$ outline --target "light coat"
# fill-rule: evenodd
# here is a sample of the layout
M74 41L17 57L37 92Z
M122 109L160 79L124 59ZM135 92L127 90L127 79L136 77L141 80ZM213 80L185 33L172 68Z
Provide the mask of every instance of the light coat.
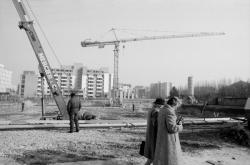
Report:
M176 124L176 120L177 118L175 113L175 109L168 105L164 105L166 106L160 110L158 116L158 125L157 138L155 152L153 164L156 165L181 165L183 164L181 158L181 149L178 132L182 131L183 128L182 125L178 125Z

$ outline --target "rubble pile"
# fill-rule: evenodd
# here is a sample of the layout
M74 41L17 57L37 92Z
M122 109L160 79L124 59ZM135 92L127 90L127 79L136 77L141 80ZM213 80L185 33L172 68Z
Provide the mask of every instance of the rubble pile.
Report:
M234 128L224 131L220 134L222 138L226 140L227 141L228 141L244 146L248 146L249 148L250 144L250 132L242 128Z

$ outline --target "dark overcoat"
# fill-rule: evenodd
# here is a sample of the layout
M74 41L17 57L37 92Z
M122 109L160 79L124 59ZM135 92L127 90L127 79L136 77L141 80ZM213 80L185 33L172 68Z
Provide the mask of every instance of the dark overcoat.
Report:
M144 156L149 159L153 160L154 158L155 147L156 143L157 129L157 124L158 126L157 120L159 109L159 108L152 107L148 112L147 119L147 123L146 138L144 152Z
M70 114L78 113L80 111L81 107L81 102L79 98L80 97L73 96L73 98L72 96L68 102L67 109L67 110L70 116Z
M177 118L175 113L175 109L168 105L164 105L166 106L160 110L158 116L158 126L157 137L156 146L153 164L156 165L181 165L183 164L181 158L181 149L178 132L182 131L183 128L182 125L178 125L176 124L176 120Z

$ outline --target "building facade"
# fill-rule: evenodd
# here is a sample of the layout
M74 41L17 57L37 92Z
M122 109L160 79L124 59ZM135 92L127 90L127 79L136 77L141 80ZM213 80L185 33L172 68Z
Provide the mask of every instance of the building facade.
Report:
M12 81L12 71L7 70L4 66L5 65L0 64L0 92L2 92L2 93L10 91L13 87L12 83L11 79Z
M72 80L75 82L72 84L74 89L81 90L82 88L82 81L83 69L85 68L82 63L75 63L72 67L73 70L71 71L73 72L72 75Z
M188 96L194 96L194 89L193 78L194 77L190 76L188 78Z
M120 83L119 85L119 89L120 93L119 97L121 100L124 99L134 99L135 96L134 91L132 88L132 85L130 84Z
M52 71L55 79L57 83L61 90L63 96L68 96L70 95L70 91L74 88L75 82L75 78L73 74L73 66L63 66L59 68L53 68ZM41 77L39 74L37 77L37 96L41 96L42 92L41 83ZM44 76L44 95L47 96L52 96L51 93L49 86Z
M147 96L147 91L146 87L142 86L135 86L134 88L135 98L141 98L139 99L146 98L147 98L146 94Z
M157 83L152 83L150 86L150 98L153 98L154 99L158 97L166 98L169 97L171 88L172 88L172 83L168 82L162 82L164 83L159 82Z
M25 71L21 74L20 79L20 85L19 92L18 92L22 98L35 97L37 93L37 74L33 71Z
M82 82L82 89L85 97L88 98L95 98L106 97L104 98L110 97L111 93L112 85L112 76L109 72L108 74L108 68L93 69L89 69L85 67L83 67Z
M55 79L61 91L63 96L69 96L72 90L77 91L77 95L86 98L97 98L104 97L108 98L111 96L112 82L112 75L108 72L108 68L93 69L89 69L85 67L80 63L76 63L76 64L68 66L62 66L59 68L53 68L52 71ZM26 71L21 75L20 91L20 95L24 97L34 97L36 96L41 97L42 93L42 85L41 76L37 74L33 71ZM43 78L44 84L44 97L51 97L52 95L49 86L46 81L45 77ZM30 81L32 88L25 88L29 86L24 83L28 83L26 79L30 79ZM33 86L36 86L35 93ZM33 93L31 94L25 94L29 91L28 93Z

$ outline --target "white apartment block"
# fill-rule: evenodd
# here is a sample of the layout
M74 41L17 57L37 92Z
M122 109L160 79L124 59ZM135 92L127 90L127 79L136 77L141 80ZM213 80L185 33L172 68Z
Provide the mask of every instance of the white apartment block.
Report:
M4 65L0 64L0 92L6 92L10 89L13 88L11 81L12 77L12 71L10 71L6 69L5 69Z
M63 96L68 96L70 95L70 91L75 87L73 86L75 79L73 73L73 66L63 66L59 68L53 68L52 71L54 75L54 77L57 83L61 90ZM51 96L51 94L50 89L45 79L44 84L44 95L47 96ZM37 96L41 96L41 77L39 74L38 78L37 89Z
M112 75L108 73L108 69L106 68L101 68L97 70L93 69L88 69L85 67L84 69L83 67L82 82L82 88L84 96L84 97L91 98L106 97L110 97L110 92L112 88Z
M61 89L63 96L69 96L72 89L77 90L77 94L85 98L111 97L110 96L110 92L112 88L112 75L108 72L108 68L101 68L96 70L94 69L89 69L85 67L81 63L77 63L71 66L63 66L60 68L56 68L52 69L54 76L55 79ZM44 81L44 95L47 96L51 96L50 88L49 87L46 81ZM37 96L41 96L41 78L39 74L38 78L37 89Z
M20 84L19 93L21 97L25 98L30 97L34 97L36 96L37 84L37 74L33 71L25 71L21 74L20 79Z

